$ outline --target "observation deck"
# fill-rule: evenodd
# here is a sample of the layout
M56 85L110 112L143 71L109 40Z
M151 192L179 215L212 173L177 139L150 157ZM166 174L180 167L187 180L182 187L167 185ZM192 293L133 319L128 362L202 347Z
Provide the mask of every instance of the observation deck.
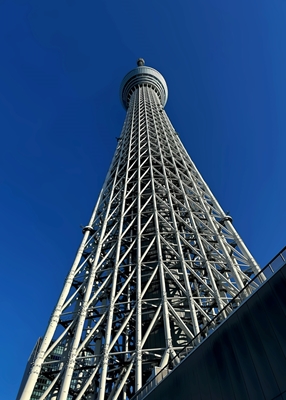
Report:
M161 103L164 108L167 101L168 95L168 88L165 80L163 76L156 70L150 67L146 66L144 61L141 57L137 62L137 67L129 72L123 79L120 89L120 95L121 101L125 109L129 108L128 107L130 98L136 87L143 85L150 87L157 92Z

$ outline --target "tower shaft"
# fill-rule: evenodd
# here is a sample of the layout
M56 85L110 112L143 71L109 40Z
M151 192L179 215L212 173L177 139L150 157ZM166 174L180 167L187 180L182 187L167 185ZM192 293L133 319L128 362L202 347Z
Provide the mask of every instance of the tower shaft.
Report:
M167 87L163 77L156 71L141 64L127 75L122 85L122 98L127 114L111 166L88 226L84 227L84 236L38 352L20 400L35 399L56 399L121 400L130 399L154 373L168 364L171 370L184 356L181 351L186 345L188 350L201 341L208 333L210 321L222 310L221 319L229 315L226 306L260 269L234 228L230 216L225 214L198 171L181 142L164 109L167 98ZM249 289L249 293L256 288L254 283ZM238 295L237 304L244 300Z

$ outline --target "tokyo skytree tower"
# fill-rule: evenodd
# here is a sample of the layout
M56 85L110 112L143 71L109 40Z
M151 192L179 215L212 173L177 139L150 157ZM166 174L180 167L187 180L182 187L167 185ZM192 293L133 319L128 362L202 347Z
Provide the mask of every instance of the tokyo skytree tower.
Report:
M155 69L145 66L143 59L139 59L136 67L123 78L120 91L122 103L128 111L112 162L89 223L83 230L83 238L72 266L69 272L44 336L38 342L32 354L30 364L18 398L22 400L34 399L83 400L129 400L155 373L166 366L171 370L187 353L182 351L185 347L189 350L208 335L207 331L229 315L228 304L260 270L258 265L233 226L231 217L225 213L196 168L164 110L168 95L167 85L162 75ZM237 306L256 287L251 284L247 293L236 297ZM220 312L220 318L214 318Z

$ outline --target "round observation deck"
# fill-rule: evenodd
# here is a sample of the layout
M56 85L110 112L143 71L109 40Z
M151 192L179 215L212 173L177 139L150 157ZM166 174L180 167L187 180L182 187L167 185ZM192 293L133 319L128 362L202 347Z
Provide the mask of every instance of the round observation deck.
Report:
M162 75L156 70L150 67L145 66L145 61L140 57L137 62L137 67L129 72L124 78L121 84L120 91L120 97L123 105L127 110L130 98L135 88L141 85L145 85L153 88L157 93L160 99L162 106L164 107L167 101L168 95L168 90L166 82Z

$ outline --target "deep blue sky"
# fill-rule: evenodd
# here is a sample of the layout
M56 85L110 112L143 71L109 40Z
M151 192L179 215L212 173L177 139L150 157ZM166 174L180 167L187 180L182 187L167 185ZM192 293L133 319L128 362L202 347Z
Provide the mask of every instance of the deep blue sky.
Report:
M286 137L286 2L282 0L187 0L106 1L82 0L50 1L1 0L0 5L0 128L1 135L0 178L1 220L0 229L2 283L1 288L1 348L0 399L7 400L15 398L27 359L38 337L43 334L82 235L80 225L86 225L109 166L126 113L119 102L119 86L124 75L135 66L138 57L144 57L147 64L157 69L164 75L170 90L166 110L188 151L224 209L232 215L235 226L260 265L264 266L285 244L286 210L285 157Z

